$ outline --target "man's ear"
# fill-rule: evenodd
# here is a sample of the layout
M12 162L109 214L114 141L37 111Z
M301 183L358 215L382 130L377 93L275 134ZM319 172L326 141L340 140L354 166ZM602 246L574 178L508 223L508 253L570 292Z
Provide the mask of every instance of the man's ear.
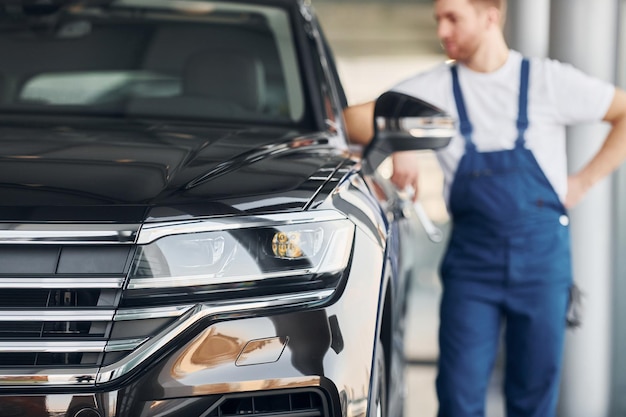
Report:
M490 26L495 24L495 27L502 28L504 27L504 17L502 13L502 11L495 7L491 6L488 6L486 11L487 15L487 18Z

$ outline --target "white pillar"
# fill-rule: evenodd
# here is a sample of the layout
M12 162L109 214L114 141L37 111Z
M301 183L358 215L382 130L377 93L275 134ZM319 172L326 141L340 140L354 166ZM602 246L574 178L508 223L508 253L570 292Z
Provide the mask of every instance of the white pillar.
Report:
M626 253L626 194L622 190L626 189L626 166L618 171L613 190L616 201L615 219L616 225L615 254L617 253L615 267L615 278L613 296L613 309L614 317L612 329L613 333L613 342L612 363L613 367L611 411L610 415L614 416L621 415L626 415L626 397L624 393L626 389L626 348L626 305L623 301L623 297L626 292L626 257L620 254ZM618 41L618 62L617 81L622 88L626 88L626 0L621 0L620 7L620 19Z
M611 387L611 293L614 256L613 249L613 203L611 177L598 183L581 204L571 211L574 275L584 292L585 312L583 328L568 333L566 344L559 414L565 417L608 417ZM617 0L552 0L551 16L550 56L572 64L590 74L612 82L615 80L617 19ZM606 125L598 125L574 127L568 130L568 153L570 170L576 171L597 151L608 129Z
M550 0L509 0L505 28L505 34L510 47L519 51L525 55L531 57L548 57L549 41L550 9Z

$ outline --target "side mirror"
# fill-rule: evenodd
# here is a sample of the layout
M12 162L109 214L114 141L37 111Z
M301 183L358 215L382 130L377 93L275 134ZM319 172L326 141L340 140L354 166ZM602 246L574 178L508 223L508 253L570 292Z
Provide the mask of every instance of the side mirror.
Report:
M392 152L432 149L437 149L447 146L452 138L456 133L455 122L453 118L440 109L426 102L411 96L396 92L386 92L378 98L375 105L374 122L374 137L364 151L364 159L369 170L374 171Z

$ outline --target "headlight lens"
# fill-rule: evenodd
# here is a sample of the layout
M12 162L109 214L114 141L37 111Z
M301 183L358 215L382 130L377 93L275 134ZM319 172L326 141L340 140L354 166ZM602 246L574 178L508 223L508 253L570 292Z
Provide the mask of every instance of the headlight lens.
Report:
M164 288L248 283L275 278L314 276L340 273L347 267L354 237L354 224L347 220L332 220L328 221L260 227L242 228L229 230L170 235L140 247L135 257L128 289Z
M322 246L324 233L322 228L318 228L314 230L298 230L289 232L281 231L275 233L272 240L272 251L274 256L285 259L297 259L308 256L314 256L318 254Z

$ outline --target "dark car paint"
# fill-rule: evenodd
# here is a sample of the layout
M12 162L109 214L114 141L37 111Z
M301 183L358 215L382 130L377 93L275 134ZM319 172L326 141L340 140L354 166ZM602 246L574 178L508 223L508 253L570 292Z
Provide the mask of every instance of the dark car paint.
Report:
M343 290L329 303L312 310L292 310L212 317L200 323L141 368L124 379L93 388L0 387L0 411L30 416L71 415L80 410L97 410L103 416L131 417L166 416L190 416L197 404L222 394L322 387L332 416L362 416L376 411L369 409L375 341L381 336L393 376L389 378L389 405L400 415L402 396L402 305L408 272L396 248L411 235L416 220L403 218L398 196L379 196L374 189L379 178L363 178L359 163L349 155L342 133L326 127L316 78L307 76L309 105L314 109L317 131L257 126L211 126L198 123L158 123L149 121L108 124L87 122L80 119L62 123L16 121L17 116L0 123L0 220L10 223L67 222L139 223L260 213L330 209L345 213L358 227L354 253ZM249 341L263 338L285 340L285 348L275 362L237 367L234 353ZM323 40L314 43L306 33L315 20L296 25L301 61L308 72ZM208 341L217 334L237 347L216 356L204 354ZM343 105L335 70L330 67L324 81L336 88L333 97L336 112ZM278 0L270 2L291 8L294 19L302 19L296 1Z
M0 214L5 221L103 221L126 222L160 221L189 216L207 216L244 213L253 211L302 210L347 156L346 152L331 145L328 135L295 131L291 129L240 127L163 127L131 123L114 127L43 124L37 127L0 125L0 171L2 199L0 203ZM16 207L20 207L17 219Z

